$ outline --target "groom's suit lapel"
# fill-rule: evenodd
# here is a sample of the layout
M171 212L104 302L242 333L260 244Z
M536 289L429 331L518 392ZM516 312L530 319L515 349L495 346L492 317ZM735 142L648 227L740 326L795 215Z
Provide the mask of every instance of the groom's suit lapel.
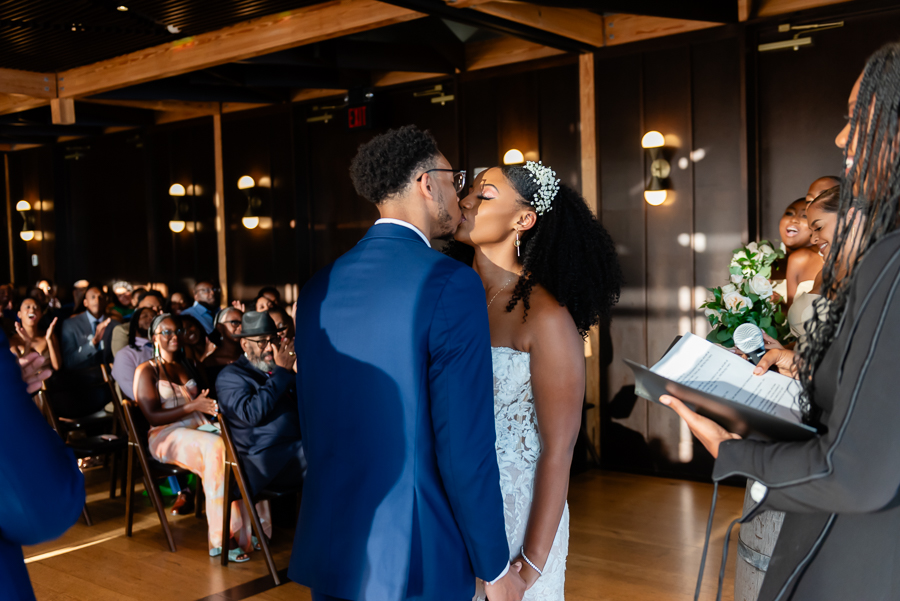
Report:
M374 239L395 239L402 240L419 244L428 248L428 247L419 235L414 231L406 227L390 223L381 223L372 226L358 243L362 243Z

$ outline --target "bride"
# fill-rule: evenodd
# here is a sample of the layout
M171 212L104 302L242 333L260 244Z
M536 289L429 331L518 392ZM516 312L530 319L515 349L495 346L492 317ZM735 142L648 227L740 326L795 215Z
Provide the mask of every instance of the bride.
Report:
M472 191L460 204L463 220L446 252L472 265L484 283L490 323L494 379L496 442L511 562L522 564L521 575L528 586L525 600L563 600L565 567L568 545L568 509L566 501L573 450L581 425L585 385L584 336L591 326L608 320L610 309L618 299L621 276L612 240L576 192L558 181L550 168L530 161L524 165L491 168L477 176ZM475 599L485 599L485 585L478 581Z

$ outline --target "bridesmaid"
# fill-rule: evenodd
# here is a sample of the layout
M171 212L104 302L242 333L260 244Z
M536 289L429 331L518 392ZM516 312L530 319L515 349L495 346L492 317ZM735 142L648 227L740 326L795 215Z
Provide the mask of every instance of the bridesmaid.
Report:
M154 358L139 366L135 375L134 395L143 413L151 426L148 437L151 456L158 461L174 464L189 470L201 477L206 500L206 513L209 531L208 536L210 557L222 554L224 539L222 528L224 503L225 450L221 436L197 429L210 423L207 415L217 415L218 407L216 401L208 397L208 389L200 389L198 382L202 377L196 363L182 359L180 318L164 313L152 321L149 334L154 345ZM248 561L251 548L250 520L245 518L241 503L235 501L231 513L230 536L236 539L229 553L229 560L237 563Z
M54 371L58 371L61 367L59 345L54 332L58 318L54 318L45 331L40 333L38 325L43 317L43 310L36 300L28 297L21 302L18 314L19 322L15 323L16 334L11 337L10 342L11 349L19 356L23 356L32 350L40 354L45 360L50 362Z

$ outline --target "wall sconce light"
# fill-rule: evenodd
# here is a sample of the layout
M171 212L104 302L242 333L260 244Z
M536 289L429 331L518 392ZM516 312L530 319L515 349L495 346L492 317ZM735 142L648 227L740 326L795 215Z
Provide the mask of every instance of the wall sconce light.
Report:
M661 155L665 144L665 138L659 131L649 131L643 137L641 143L643 148L648 152L651 162L650 168L651 178L644 192L645 201L649 204L655 206L661 205L666 200L668 187L667 180L671 170L669 162Z
M186 192L184 186L178 183L173 183L169 189L169 194L175 204L176 209L173 217L169 222L169 227L172 232L177 233L183 232L187 224L182 217L181 214L182 203L181 198L185 196Z
M18 211L23 219L23 227L20 233L20 238L24 241L32 241L35 237L35 219L32 210L31 204L25 200L19 200L16 205L16 211Z
M523 154L520 150L516 149L510 149L504 154L503 159L503 163L506 165L510 165L521 164L525 162L525 159Z
M257 187L254 179L250 175L245 175L240 177L237 184L238 188L244 192L248 201L248 207L242 219L242 223L245 228L250 230L254 229L259 225L260 221L257 211L262 205L262 201L255 191Z

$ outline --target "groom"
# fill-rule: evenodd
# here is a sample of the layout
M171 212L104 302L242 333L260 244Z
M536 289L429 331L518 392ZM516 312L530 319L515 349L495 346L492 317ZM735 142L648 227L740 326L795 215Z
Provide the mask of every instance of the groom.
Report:
M398 601L405 599L462 601L473 597L476 576L486 581L491 601L520 600L526 588L516 565L510 568L495 446L490 341L483 285L473 270L431 249L429 239L452 235L461 221L456 192L464 183L438 149L432 136L411 125L382 134L361 146L349 169L357 193L374 203L382 216L353 249L314 276L303 289L297 303L295 341L300 420L308 468L288 576L313 590L313 600Z

